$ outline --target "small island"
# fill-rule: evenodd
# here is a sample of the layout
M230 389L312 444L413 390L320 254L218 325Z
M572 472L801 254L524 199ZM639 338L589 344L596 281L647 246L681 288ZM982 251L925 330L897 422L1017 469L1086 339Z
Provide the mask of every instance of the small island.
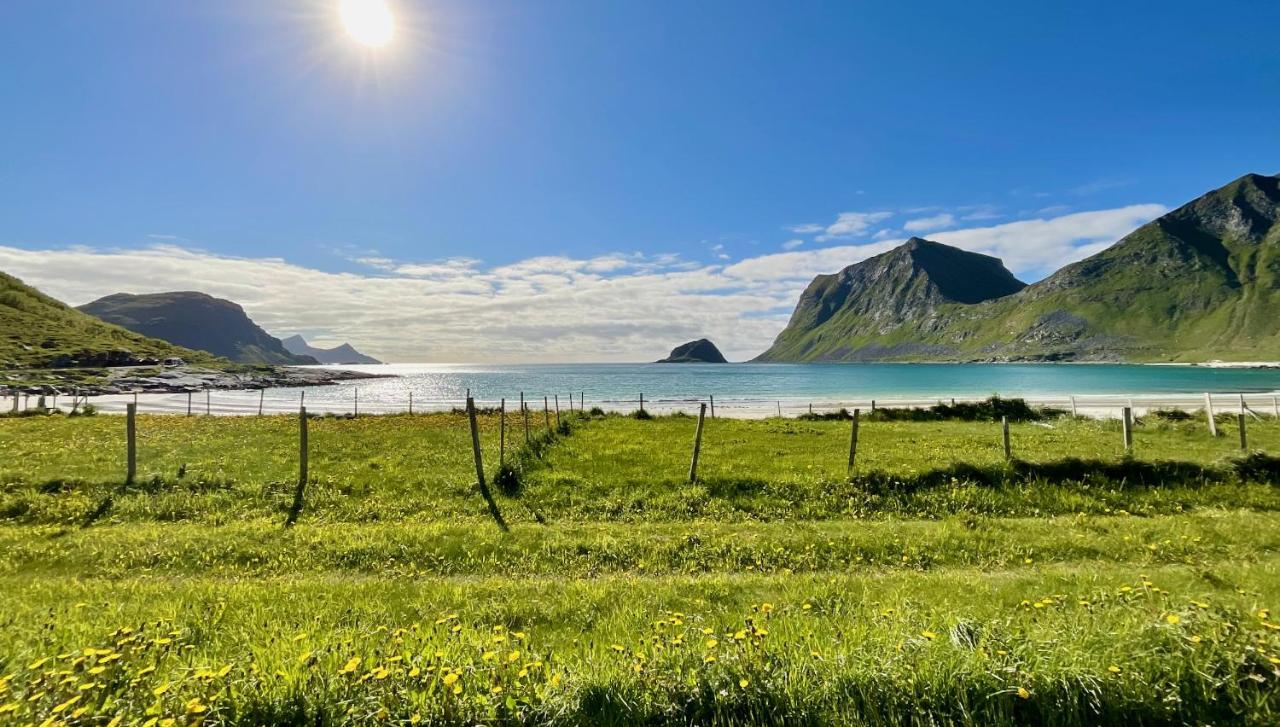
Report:
M728 363L714 343L707 339L699 339L680 345L673 349L668 357L657 361L656 363Z

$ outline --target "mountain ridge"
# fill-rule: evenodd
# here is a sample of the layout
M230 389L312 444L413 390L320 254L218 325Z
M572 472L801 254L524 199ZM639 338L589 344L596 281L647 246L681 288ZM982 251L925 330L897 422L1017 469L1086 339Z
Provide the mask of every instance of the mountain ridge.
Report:
M347 342L333 348L324 348L316 347L308 343L302 335L296 334L291 336L281 339L282 346L292 354L310 356L322 364L378 364L382 362L357 350Z
M817 276L802 295L788 325L757 361L1005 361L1181 361L1280 358L1280 176L1247 174L1134 230L1106 249L1013 292L982 282L990 296L975 303L941 296L925 282L904 278L892 265L914 241L848 267L836 275L861 282L834 305L823 300L832 276Z
M140 334L163 340L192 349L202 350L238 363L286 365L318 364L313 357L295 355L286 350L280 340L272 336L255 324L238 304L197 291L174 291L164 293L142 294L116 293L77 307L81 311Z

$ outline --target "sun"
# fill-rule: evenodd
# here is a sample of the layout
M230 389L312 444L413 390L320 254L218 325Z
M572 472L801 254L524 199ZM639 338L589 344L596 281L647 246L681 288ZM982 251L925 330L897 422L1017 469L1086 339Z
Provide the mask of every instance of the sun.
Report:
M385 0L340 0L339 7L340 16L345 30L356 42L369 47L383 47L391 42L395 33L395 19Z

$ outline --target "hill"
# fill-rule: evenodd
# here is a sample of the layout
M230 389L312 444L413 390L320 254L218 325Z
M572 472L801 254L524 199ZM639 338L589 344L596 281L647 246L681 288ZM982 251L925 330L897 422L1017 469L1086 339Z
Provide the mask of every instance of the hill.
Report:
M1100 253L1068 266L1034 285L1022 286L995 259L916 239L894 250L814 280L801 297L790 323L758 361L974 360L1192 361L1280 359L1280 177L1248 174L1141 227Z
M190 348L206 351L239 363L270 364L317 364L315 358L290 353L281 342L256 325L238 304L197 292L170 292L139 295L121 293L108 296L79 307L80 311L138 333Z
M90 316L38 291L15 277L0 272L0 354L0 365L6 368L51 368L117 366L153 363L168 357L180 357L189 362L209 363L215 359L210 354L191 350L133 332Z
M286 350L295 355L309 356L324 364L379 364L383 362L361 353L348 343L344 343L339 346L331 348L321 348L310 345L300 334L285 338L281 341Z
M728 363L715 344L707 339L699 339L680 345L673 349L667 358L661 359L656 363Z

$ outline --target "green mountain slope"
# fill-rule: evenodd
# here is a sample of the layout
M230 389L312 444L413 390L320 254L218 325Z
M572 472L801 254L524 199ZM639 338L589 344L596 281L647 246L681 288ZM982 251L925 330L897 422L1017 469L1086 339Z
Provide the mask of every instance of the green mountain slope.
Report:
M170 292L165 293L138 295L120 293L108 296L79 307L79 310L132 331L187 347L206 351L239 363L264 364L316 364L315 358L289 353L281 342L253 323L241 307L233 302L196 292Z
M1013 292L990 268L953 275L969 283L968 296L947 292L944 276L956 270L948 265L926 265L913 258L910 270L903 267L904 249L921 244L916 239L895 250L854 265L835 276L819 276L804 293L787 327L758 361L949 360L1122 360L1143 361L1280 360L1280 177L1250 174L1199 198L1134 231L1103 252L1068 266L1037 283Z
M180 357L189 362L209 363L215 360L209 353L194 351L160 340L144 336L105 322L68 306L42 293L13 276L0 272L0 365L8 369L118 366L149 363L169 357Z

